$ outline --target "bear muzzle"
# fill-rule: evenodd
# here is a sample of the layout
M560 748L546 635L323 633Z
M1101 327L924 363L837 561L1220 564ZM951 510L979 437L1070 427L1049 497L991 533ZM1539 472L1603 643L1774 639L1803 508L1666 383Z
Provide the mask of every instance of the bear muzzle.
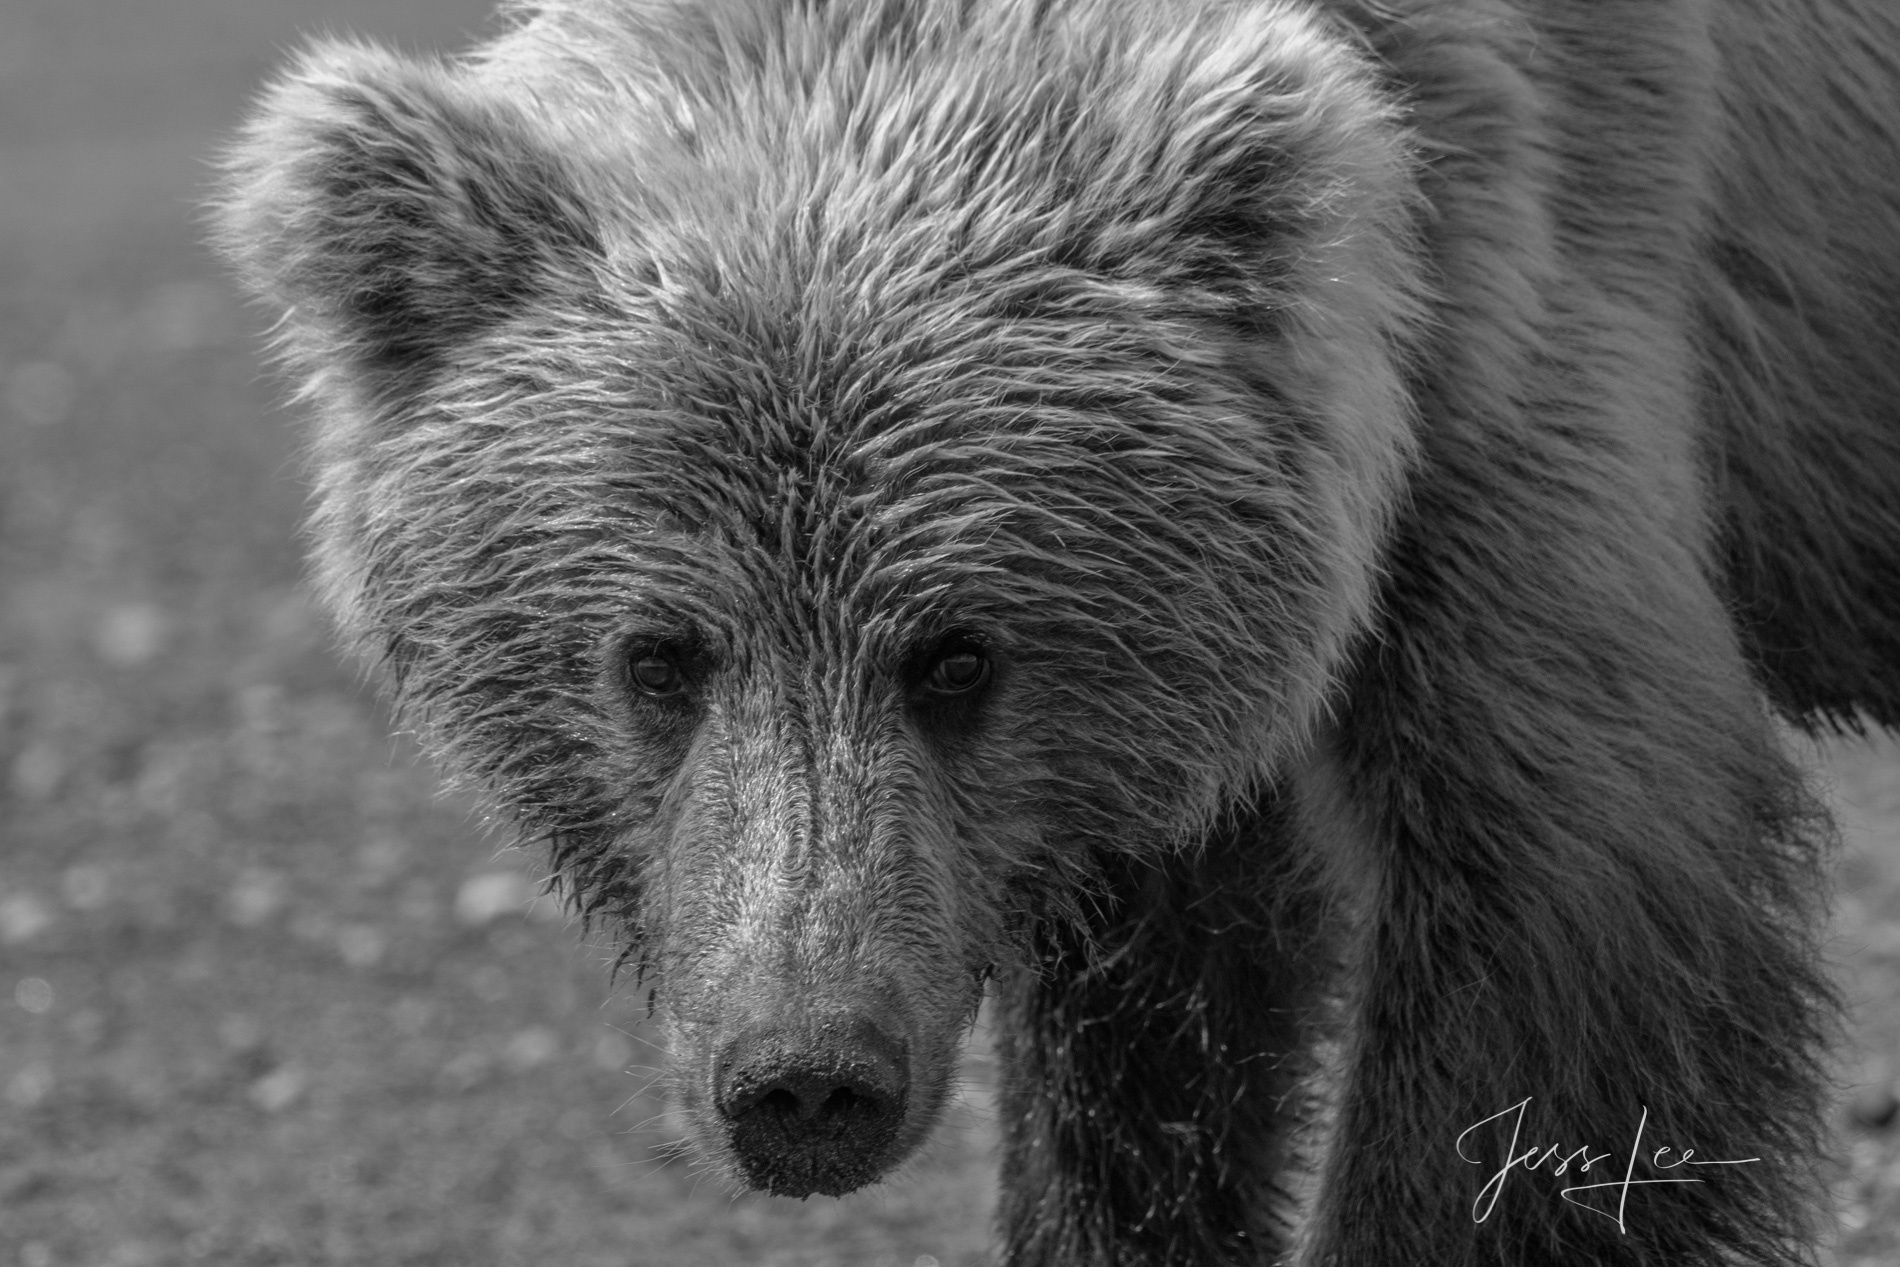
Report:
M844 1195L878 1179L898 1161L910 1090L906 1046L864 1019L841 1019L800 1026L776 1024L755 1026L721 1048L714 1065L714 1106L737 1165L751 1186L778 1196Z

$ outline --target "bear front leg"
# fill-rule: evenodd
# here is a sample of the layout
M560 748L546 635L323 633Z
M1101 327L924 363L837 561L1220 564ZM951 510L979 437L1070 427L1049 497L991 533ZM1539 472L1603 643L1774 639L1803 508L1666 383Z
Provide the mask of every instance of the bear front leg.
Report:
M1288 1163L1301 1120L1306 1051L1325 1011L1317 984L1327 952L1317 909L1291 882L1256 874L1265 843L1216 839L1198 856L1155 865L1121 862L1109 880L1109 914L1096 928L1051 933L1038 963L1000 980L997 1015L1003 1075L1002 1261L1012 1267L1117 1267L1270 1263L1282 1250L1289 1196L1273 1185Z
M1443 529L1398 556L1401 575L1433 581L1393 587L1387 624L1324 745L1335 835L1329 865L1358 876L1368 895L1345 956L1350 996L1338 1117L1299 1262L1312 1266L1808 1263L1821 1086L1815 1062L1830 1016L1810 929L1826 831L1749 683L1717 597L1685 567L1660 577L1666 546L1637 547L1611 567L1599 557L1619 544L1612 522L1573 547L1569 576L1555 552L1479 573Z

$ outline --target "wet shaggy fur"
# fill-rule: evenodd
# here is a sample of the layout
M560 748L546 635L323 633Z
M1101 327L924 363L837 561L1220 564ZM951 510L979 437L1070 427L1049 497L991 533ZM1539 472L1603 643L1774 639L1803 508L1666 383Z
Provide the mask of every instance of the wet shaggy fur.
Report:
M702 1153L745 1182L788 1193L844 1191L885 1174L928 1134L981 991L994 988L1003 1046L1003 1260L1010 1264L1797 1263L1815 1234L1821 1050L1831 1016L1811 937L1825 825L1777 744L1770 707L1802 725L1900 721L1900 11L1874 0L564 0L518 9L506 34L452 62L319 41L272 88L231 158L220 235L253 287L282 307L281 343L317 413L315 559L332 610L446 766L551 855L577 905L623 935L672 1040L678 1091ZM902 1107L860 1148L748 1144L734 1114L735 1062L810 1059Z

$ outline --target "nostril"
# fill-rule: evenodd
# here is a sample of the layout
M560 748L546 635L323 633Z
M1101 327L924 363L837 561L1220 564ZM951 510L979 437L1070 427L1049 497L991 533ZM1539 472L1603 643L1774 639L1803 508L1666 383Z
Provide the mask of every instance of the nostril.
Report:
M757 1108L778 1116L789 1117L797 1116L802 1105L798 1096L788 1089L782 1087L771 1090L758 1100Z
M820 1110L820 1116L828 1115L843 1116L858 1111L861 1104L872 1112L878 1111L876 1104L870 1097L861 1096L847 1087L841 1087L831 1093L826 1099Z

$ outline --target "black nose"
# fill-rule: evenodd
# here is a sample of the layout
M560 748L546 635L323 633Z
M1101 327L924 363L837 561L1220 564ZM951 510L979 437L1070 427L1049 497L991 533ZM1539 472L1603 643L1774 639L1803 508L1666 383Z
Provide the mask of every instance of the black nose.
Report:
M749 1031L723 1049L717 1065L716 1104L742 1169L754 1187L782 1196L844 1195L878 1178L890 1166L906 1105L907 1079L903 1047L861 1020L807 1028L763 1027Z

